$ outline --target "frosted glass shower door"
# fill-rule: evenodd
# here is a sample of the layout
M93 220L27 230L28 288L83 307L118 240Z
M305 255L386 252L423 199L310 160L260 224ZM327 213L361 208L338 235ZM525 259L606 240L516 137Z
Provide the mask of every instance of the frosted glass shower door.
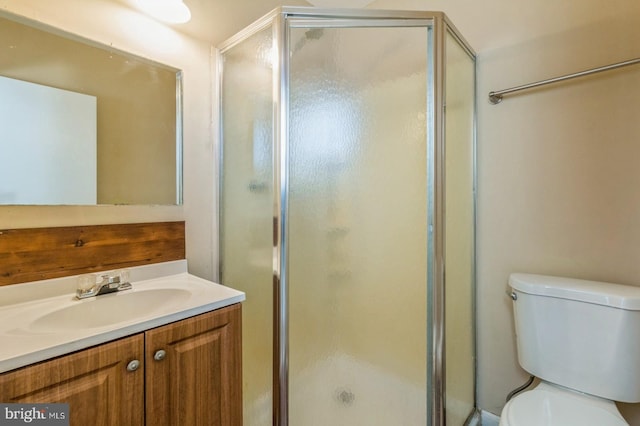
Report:
M289 112L288 276L289 308L289 424L298 426L317 425L423 425L427 423L427 200L429 184L427 180L427 76L428 29L424 27L321 27L290 27Z
M255 426L271 425L272 416L273 288L272 238L273 208L273 146L272 89L273 80L272 59L273 30L269 27L248 37L222 54L224 77L221 84L223 145L221 157L220 244L221 283L248 293L243 306L243 388L244 424Z
M475 376L474 293L475 281L474 173L474 120L475 66L474 59L451 33L447 33L445 43L446 78L445 90L447 107L445 117L445 184L446 198L445 267L446 271L445 286L446 386L446 417L448 425L462 425L474 409Z

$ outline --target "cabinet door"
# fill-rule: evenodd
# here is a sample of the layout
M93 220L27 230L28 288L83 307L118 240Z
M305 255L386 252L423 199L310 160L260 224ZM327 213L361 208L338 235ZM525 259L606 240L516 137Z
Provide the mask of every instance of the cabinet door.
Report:
M147 425L160 426L199 425L242 426L241 321L241 306L237 304L222 309L181 321L146 332L146 405Z
M144 335L137 335L67 355L0 375L0 401L12 403L69 403L69 411L70 425L139 426L144 425L144 370L143 365ZM127 371L127 364L134 359L141 361L139 367L134 371Z

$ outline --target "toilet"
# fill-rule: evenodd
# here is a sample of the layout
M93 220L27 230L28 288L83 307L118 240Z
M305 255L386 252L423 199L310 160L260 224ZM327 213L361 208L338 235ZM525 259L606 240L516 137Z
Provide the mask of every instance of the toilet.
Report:
M509 282L513 304L519 365L541 381L535 388L518 394L507 403L501 413L499 426L616 426L627 425L613 401L635 403L640 402L640 306L640 287L547 276L517 273L510 276Z

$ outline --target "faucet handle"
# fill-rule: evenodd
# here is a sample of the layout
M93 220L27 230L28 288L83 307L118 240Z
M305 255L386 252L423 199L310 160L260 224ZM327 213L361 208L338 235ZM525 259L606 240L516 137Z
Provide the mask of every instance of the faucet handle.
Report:
M130 283L130 273L129 269L122 269L117 271L120 281L120 283L124 284L126 283Z
M97 293L97 288L96 284L97 278L95 274L84 274L79 276L78 275L77 284L78 282L76 293L77 298L83 298L92 296Z
M81 289L86 290L91 288L95 286L96 282L96 278L94 274L86 274L82 275L79 275L77 280L78 284L78 289Z

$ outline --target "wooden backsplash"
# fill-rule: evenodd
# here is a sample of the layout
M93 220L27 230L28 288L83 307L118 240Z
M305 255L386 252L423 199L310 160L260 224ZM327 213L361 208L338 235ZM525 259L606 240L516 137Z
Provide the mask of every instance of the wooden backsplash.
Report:
M0 286L80 274L98 271L143 265L175 260L185 259L185 222L157 222L149 223L42 228L0 230Z

